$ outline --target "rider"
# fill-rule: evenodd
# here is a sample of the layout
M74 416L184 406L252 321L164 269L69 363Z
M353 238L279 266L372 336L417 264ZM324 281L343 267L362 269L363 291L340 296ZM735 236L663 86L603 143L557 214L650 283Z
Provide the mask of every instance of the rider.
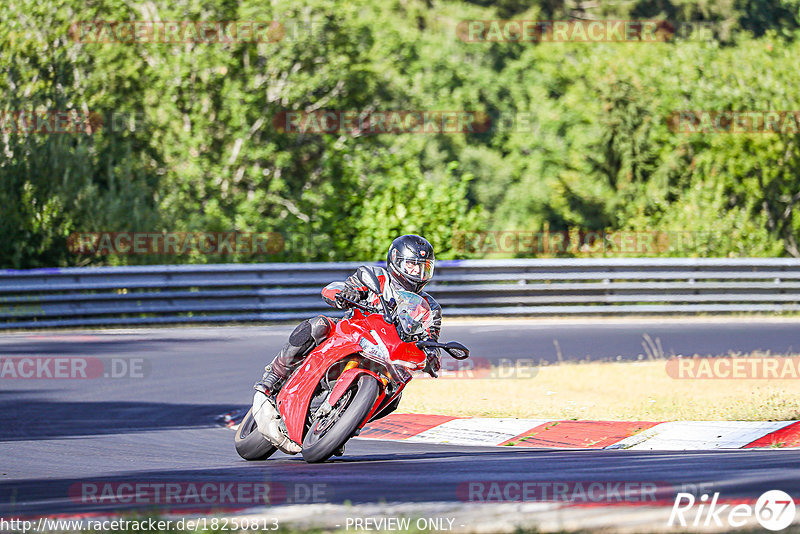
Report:
M442 313L439 305L423 288L433 277L435 258L433 248L427 240L417 235L409 234L396 238L389 247L386 267L365 267L375 274L380 283L381 290L385 291L387 280L395 289L419 293L428 303L432 312L433 323L429 330L430 339L437 341L440 333ZM322 343L330 335L335 322L323 315L305 320L298 325L290 336L288 342L281 350L270 365L266 366L262 379L254 385L255 389L274 399L286 379L302 362L312 349ZM356 272L344 282L334 282L322 289L322 296L326 303L339 309L346 309L352 307L345 299L364 304L377 305L378 297L369 293L367 289L359 280ZM426 348L427 362L425 371L434 376L441 366L437 348Z

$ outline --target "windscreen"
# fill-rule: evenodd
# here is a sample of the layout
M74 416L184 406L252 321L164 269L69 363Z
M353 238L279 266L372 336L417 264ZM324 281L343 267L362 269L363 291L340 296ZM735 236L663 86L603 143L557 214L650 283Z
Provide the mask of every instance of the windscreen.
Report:
M432 314L431 309L426 300L419 295L414 293L403 291L397 291L396 304L394 314L400 335L405 340L425 334L432 323Z

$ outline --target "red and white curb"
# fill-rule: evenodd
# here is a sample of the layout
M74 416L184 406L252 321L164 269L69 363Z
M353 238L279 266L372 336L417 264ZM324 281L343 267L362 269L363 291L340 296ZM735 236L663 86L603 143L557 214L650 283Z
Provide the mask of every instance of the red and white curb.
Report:
M592 421L498 418L481 418L418 414L391 414L365 426L358 438L426 443L484 446L506 446L557 449L692 450L739 449L761 448L800 449L800 421L759 422L739 421L684 421L670 422L622 421ZM221 415L217 422L229 428L235 428L246 411Z
M694 450L761 448L800 448L800 421L764 422L732 421L631 422L619 421L587 421L496 418L464 418L434 415L408 414L391 414L385 418L368 424L360 434L360 438L447 444L569 449Z

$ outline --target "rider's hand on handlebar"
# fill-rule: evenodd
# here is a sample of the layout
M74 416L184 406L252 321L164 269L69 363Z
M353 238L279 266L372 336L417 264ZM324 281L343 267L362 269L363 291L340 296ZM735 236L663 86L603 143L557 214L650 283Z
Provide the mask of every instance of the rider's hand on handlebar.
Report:
M437 349L433 348L425 348L424 351L426 355L426 365L423 371L427 373L434 378L438 377L437 373L441 368L441 362L439 354Z
M356 302L360 301L363 297L362 292L355 288L351 287L346 287L336 295L336 299L340 308L344 309L352 307L352 305L344 300L345 299Z

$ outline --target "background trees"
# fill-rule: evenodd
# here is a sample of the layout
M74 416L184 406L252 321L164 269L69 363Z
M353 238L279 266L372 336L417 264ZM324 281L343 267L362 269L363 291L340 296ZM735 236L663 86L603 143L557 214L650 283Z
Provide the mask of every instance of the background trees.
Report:
M800 44L796 42L800 3L796 0L720 2L646 1L599 3L542 0L501 2L416 0L284 1L267 6L263 1L187 0L160 2L13 0L0 8L0 112L59 110L94 111L102 125L91 134L52 135L0 130L0 236L0 266L9 268L110 263L380 259L390 238L399 232L420 232L430 237L442 258L465 256L453 246L455 232L479 230L682 230L708 236L663 254L714 256L798 255L799 134L689 134L671 131L668 117L676 110L800 110ZM340 135L284 133L272 121L282 110L352 110L473 110L495 118L523 113L534 117L531 128L498 128L475 134ZM75 256L65 246L72 231L280 231L288 242L283 252L270 256ZM467 43L457 38L456 25L464 19L556 19L573 17L666 19L678 26L680 38L666 43ZM278 43L77 43L68 34L72 22L91 20L279 20L287 32Z

